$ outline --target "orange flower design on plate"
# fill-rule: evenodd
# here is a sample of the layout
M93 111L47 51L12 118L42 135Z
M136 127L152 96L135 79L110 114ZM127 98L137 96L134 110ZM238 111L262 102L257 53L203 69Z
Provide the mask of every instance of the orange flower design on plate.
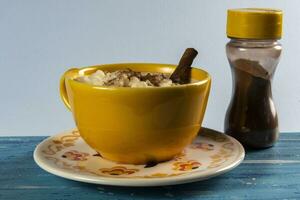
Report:
M70 150L72 151L68 151L63 154L62 157L72 161L85 161L89 158L86 158L90 155L88 153L80 152L76 150Z
M214 150L214 146L213 144L205 143L197 142L199 143L193 143L190 147L190 148L195 149L201 149L205 151L210 151Z
M101 173L107 174L110 175L129 175L139 171L138 169L129 169L125 167L121 166L114 166L116 167L108 168L103 168L99 169Z
M188 171L196 169L200 167L201 165L201 163L197 161L193 160L188 160L190 161L182 162L175 162L173 165L173 170L182 171Z
M184 158L186 156L186 152L184 149L180 154L176 155L173 159L176 161L177 161Z
M145 178L161 178L170 177L177 176L182 174L184 173L174 173L170 174L160 173L154 173L156 174L146 175L142 177Z

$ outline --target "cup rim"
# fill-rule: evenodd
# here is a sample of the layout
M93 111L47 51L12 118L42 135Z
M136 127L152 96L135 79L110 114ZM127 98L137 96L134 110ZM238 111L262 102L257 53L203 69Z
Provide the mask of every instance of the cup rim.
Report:
M76 68L73 68L66 72L66 79L77 85L77 84L84 87L96 89L107 90L143 90L147 89L147 90L151 89L152 90L176 88L182 88L194 86L199 86L204 84L210 81L212 79L211 78L210 74L206 71L198 68L192 67L192 71L195 71L200 73L205 74L205 78L198 80L195 82L190 83L186 84L169 86L161 87L138 87L134 88L130 87L118 87L104 86L100 86L89 84L84 83L74 80L75 76L80 74L84 74L84 72L93 69L104 67L117 66L117 65L121 66L140 65L153 65L165 67L174 68L175 69L177 65L172 64L160 63L135 62L132 62L128 63L121 63L103 64L88 66ZM68 74L69 72L73 72L72 75ZM76 70L76 73L74 73L74 70Z

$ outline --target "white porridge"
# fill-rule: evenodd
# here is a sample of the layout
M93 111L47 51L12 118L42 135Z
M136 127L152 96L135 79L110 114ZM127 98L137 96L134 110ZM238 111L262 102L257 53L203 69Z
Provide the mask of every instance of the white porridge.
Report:
M75 80L81 82L86 83L97 86L101 86L122 87L166 87L171 86L178 85L177 83L173 83L168 74L161 73L139 72L132 71L131 69L126 69L124 70L119 70L111 72L99 70L89 75L85 75L75 78Z

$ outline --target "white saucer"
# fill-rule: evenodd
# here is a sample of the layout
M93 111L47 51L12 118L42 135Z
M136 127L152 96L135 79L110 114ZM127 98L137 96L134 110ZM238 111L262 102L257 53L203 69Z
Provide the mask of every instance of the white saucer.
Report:
M241 144L231 137L213 130L202 128L202 131L192 144L187 147L182 154L170 161L157 164L150 163L147 165L136 165L120 164L104 159L94 150L89 147L82 139L76 129L58 134L48 138L41 142L36 148L34 152L34 160L40 167L49 172L58 176L73 180L90 183L107 185L128 186L151 186L172 185L203 180L222 174L236 167L243 161L245 153Z

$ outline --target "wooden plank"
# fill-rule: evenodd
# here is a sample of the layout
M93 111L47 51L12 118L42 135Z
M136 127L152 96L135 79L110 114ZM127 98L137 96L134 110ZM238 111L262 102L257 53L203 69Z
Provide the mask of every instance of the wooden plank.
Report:
M145 188L116 187L87 184L63 179L50 174L39 168L34 162L32 156L34 147L45 137L0 137L0 199L6 200L15 199L90 199L108 199L112 200L123 199L185 199L189 200L202 199L289 199L300 199L300 139L300 133L285 133L281 135L280 140L274 148L258 151L249 151L246 156L246 160L236 169L226 174L206 181L176 186Z
M247 198L252 199L280 199L299 199L300 195L299 184L300 177L299 170L299 165L292 164L284 165L270 165L258 164L254 165L242 164L239 168L222 176L206 181L176 186L153 188L142 188L114 187L85 184L67 180L47 174L39 169L30 168L20 169L16 171L12 170L6 171L12 175L7 175L4 180L0 179L1 184L0 189L0 199L14 199L19 196L23 197L22 199L105 199L160 199L167 199L172 197L175 199L198 199L202 198L211 199L243 199Z

